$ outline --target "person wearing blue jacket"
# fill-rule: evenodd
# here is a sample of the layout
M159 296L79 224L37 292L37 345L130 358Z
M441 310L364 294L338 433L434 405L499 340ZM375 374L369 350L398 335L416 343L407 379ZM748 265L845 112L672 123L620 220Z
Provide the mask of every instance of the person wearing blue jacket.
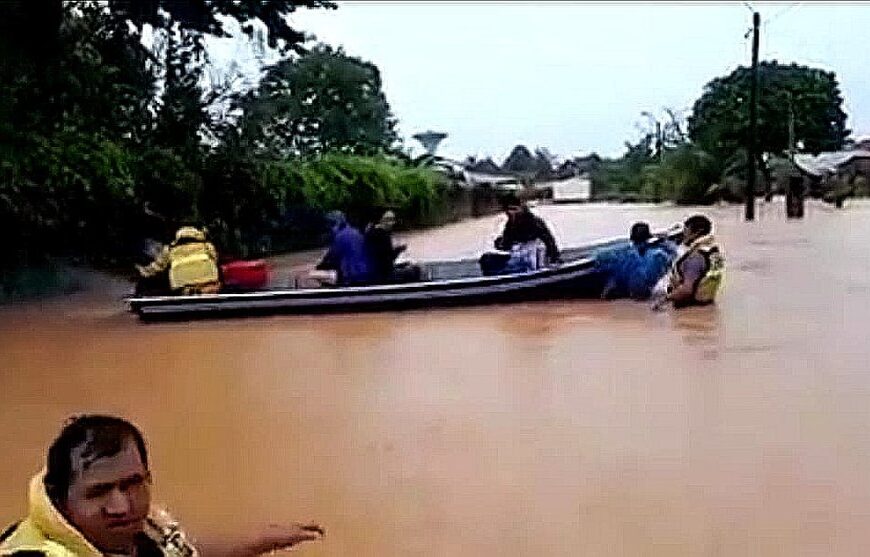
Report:
M357 286L369 284L373 281L373 266L367 251L364 234L349 222L343 213L336 211L326 216L330 222L333 235L332 243L321 261L316 268L320 270L336 270L336 283L340 286Z
M612 299L628 297L637 300L645 300L650 298L654 286L666 274L678 248L670 241L653 237L648 224L643 222L633 224L630 233L631 245L602 253L598 257L598 265L607 275L607 281L602 293L603 299Z

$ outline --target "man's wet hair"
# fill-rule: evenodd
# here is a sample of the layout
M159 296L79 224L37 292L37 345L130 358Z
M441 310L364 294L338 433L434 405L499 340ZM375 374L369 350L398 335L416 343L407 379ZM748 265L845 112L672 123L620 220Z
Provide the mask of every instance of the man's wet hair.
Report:
M709 235L712 231L712 223L706 216L700 215L695 215L688 218L684 223L684 228L689 228L702 235Z
M144 467L148 470L148 457L144 437L136 426L124 419L105 415L84 415L71 418L64 426L60 433L48 450L46 474L44 482L50 499L56 503L64 503L67 499L69 488L73 482L75 474L87 468L100 459L114 456L121 452L131 439L135 444ZM72 453L80 449L79 459L80 465L76 467Z
M515 193L509 193L502 196L500 200L502 209L506 210L510 207L521 207L521 202L519 198Z
M647 222L638 222L633 224L630 230L630 240L635 243L639 243L646 242L652 238L650 227Z

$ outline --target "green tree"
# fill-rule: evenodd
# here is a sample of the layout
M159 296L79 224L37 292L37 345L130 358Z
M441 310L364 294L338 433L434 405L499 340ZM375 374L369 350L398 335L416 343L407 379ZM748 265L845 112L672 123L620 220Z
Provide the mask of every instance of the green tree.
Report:
M664 151L660 163L647 165L642 172L644 180L644 192L648 196L670 199L679 204L700 204L712 200L710 190L721 178L721 168L713 156L691 143L683 143L675 147Z
M250 36L254 34L254 28L251 24L251 20L259 20L267 27L269 46L287 51L304 52L302 44L308 38L305 33L293 28L288 22L288 16L300 8L319 8L336 9L336 4L329 0L208 0L109 0L108 4L115 17L130 21L137 26L149 24L155 27L163 27L162 11L166 12L173 21L178 22L183 29L223 37L228 36L224 27L219 18L228 17L242 23L242 30ZM58 4L62 0L50 0Z
M167 38L164 53L164 87L159 102L153 137L153 141L159 146L173 149L196 166L202 152L202 134L209 120L204 100L204 93L201 82L205 54L200 35L179 30L173 26L167 30Z
M165 14L186 30L223 37L228 35L219 17L228 17L242 23L242 30L250 36L254 35L253 19L264 23L268 33L268 45L285 50L303 51L302 43L308 38L304 33L292 27L288 21L288 16L300 8L337 8L336 4L329 0L122 0L109 0L100 4L108 7L106 15L120 22L129 22L141 30L145 24L159 29L165 25ZM0 48L6 60L8 54L18 54L10 60L35 60L43 62L57 56L61 50L59 42L65 12L80 5L94 4L88 1L72 2L65 0L4 0L0 5Z
M552 165L550 161L550 154L545 150L538 149L534 155L523 145L516 145L502 165L501 169L503 172L518 176L524 180L539 179L547 179L552 172Z
M133 195L131 173L135 164L128 151L150 128L149 104L152 100L154 80L144 65L147 55L134 32L110 19L96 2L64 5L62 22L55 38L58 47L52 56L23 52L15 59L3 58L3 72L7 78L0 83L0 96L3 108L0 112L0 219L3 236L22 248L24 259L48 246L59 248L76 244L93 252L111 248L122 234L106 235L107 223L117 215L123 223ZM21 46L5 42L6 53Z
M535 158L527 147L523 145L516 145L502 164L502 170L512 173L534 173L537 169L538 164Z
M795 64L784 65L772 61L759 63L758 151L778 154L787 151L789 146L789 107L793 110L796 141L802 141L806 150L814 153L841 148L850 131L846 129L846 115L842 109L843 99L835 73ZM694 105L693 112L688 121L689 138L705 151L720 158L728 158L746 144L748 136L751 69L741 66L728 76L715 79L706 85L703 95Z
M257 89L239 98L236 105L243 113L238 125L239 141L261 152L279 156L306 155L336 150L348 153L365 154L395 150L397 146L396 123L382 89L380 73L375 65L325 45L320 45L296 59L286 59L270 67Z

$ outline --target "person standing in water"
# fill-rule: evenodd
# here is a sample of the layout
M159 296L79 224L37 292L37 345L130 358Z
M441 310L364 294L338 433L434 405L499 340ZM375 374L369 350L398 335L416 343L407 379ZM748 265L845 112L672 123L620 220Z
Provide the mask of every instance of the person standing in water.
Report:
M671 302L675 308L679 308L694 305L706 305L714 303L724 277L725 263L724 257L713 235L711 221L703 215L695 215L685 220L682 244L686 247L685 252L674 261L668 276L667 293L661 302Z

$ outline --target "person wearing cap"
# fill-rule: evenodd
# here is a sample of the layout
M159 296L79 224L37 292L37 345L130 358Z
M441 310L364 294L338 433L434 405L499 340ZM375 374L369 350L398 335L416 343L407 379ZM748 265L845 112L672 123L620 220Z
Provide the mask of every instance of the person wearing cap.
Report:
M177 230L174 240L169 246L164 246L158 250L153 261L147 266L136 265L142 279L149 279L168 271L168 286L171 293L184 295L216 293L220 291L221 283L217 252L213 244L208 241L204 232L194 226L183 226Z
M631 246L599 254L598 259L599 266L608 276L601 298L608 299L627 297L637 300L645 300L649 298L655 285L666 273L676 253L676 246L670 241L653 236L647 223L639 222L632 225L629 236Z

